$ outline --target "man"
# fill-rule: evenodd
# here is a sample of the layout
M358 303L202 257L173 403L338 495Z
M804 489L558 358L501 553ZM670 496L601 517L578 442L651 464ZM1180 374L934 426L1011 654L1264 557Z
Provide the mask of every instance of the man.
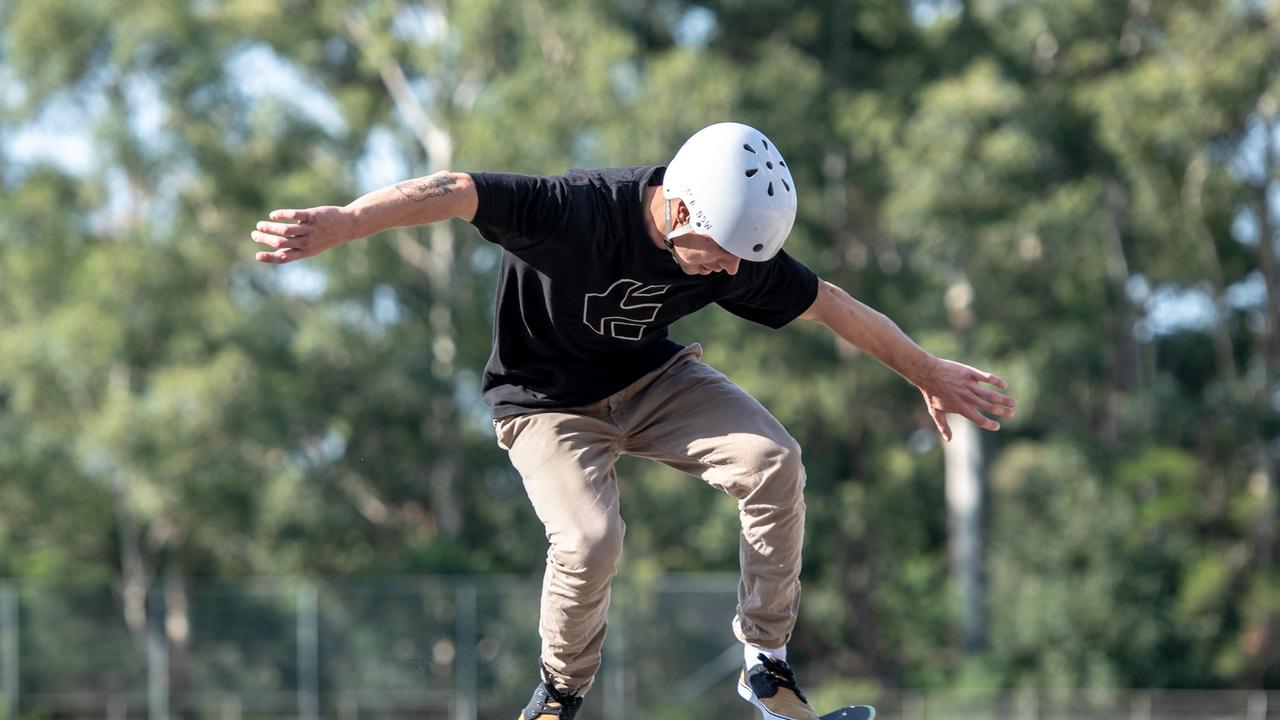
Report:
M541 681L520 718L573 720L600 666L610 588L624 535L613 465L620 454L651 458L700 478L738 499L741 521L739 606L732 629L745 648L738 692L770 718L816 719L785 658L799 603L805 476L797 443L767 410L727 378L700 361L700 345L681 346L667 338L667 325L712 302L744 318L778 329L798 317L820 323L884 363L919 388L941 435L951 438L946 413L957 413L989 431L1000 427L983 413L1011 417L1015 401L983 383L1005 388L1002 378L929 355L889 321L780 250L796 219L796 189L786 162L766 136L744 124L722 123L703 129L685 143L668 166L571 172L557 177L443 172L373 191L347 206L273 211L251 236L273 250L256 254L261 262L286 263L389 228L462 218L504 249L498 290L493 350L483 380L484 397L492 409L497 438L519 472L550 543L541 601Z

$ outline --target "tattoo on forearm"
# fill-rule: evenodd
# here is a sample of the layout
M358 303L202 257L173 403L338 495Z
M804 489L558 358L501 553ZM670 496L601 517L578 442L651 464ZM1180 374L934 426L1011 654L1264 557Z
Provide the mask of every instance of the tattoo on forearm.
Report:
M452 175L442 172L430 176L408 180L398 183L395 187L407 198L412 201L417 202L450 194L457 183Z

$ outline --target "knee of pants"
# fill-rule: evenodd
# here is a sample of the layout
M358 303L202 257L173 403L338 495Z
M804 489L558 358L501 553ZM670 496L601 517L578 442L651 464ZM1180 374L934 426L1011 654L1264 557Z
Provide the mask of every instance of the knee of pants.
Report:
M574 527L558 533L552 537L551 555L559 567L564 570L589 574L606 573L611 577L622 552L625 526L621 519L615 517L589 523L579 523Z
M786 496L798 498L802 495L805 482L805 472L801 457L801 450L795 439L784 433L781 437L754 436L745 446L739 461L746 472L746 489L749 494L765 490L772 496Z

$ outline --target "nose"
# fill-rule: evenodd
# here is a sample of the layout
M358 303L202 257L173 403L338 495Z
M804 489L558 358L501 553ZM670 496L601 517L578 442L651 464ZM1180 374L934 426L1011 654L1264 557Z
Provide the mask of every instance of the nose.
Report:
M736 256L731 256L721 261L721 267L729 275L735 275L738 270L741 259Z

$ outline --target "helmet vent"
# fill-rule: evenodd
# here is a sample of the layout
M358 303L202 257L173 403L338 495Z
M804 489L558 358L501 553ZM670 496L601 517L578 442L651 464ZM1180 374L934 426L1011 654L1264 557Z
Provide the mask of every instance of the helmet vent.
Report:
M763 250L764 246L762 243L757 243L757 244L753 246L753 252L759 253Z
M769 196L773 196L774 195L774 191L772 182L770 182L767 188L767 192Z
M753 176L759 172L759 168L752 168L745 171L745 176L749 178Z
M757 151L748 144L744 143L743 145L743 149L755 154Z
M768 151L769 147L767 142L768 141L763 138L761 138L762 145L765 150Z
M780 157L779 164L780 166L785 167L786 167L786 164L784 159L783 161Z
M766 167L769 169L773 169L773 165L772 161L766 161Z
M787 182L785 178L781 178L780 180L788 192L792 191L790 186Z

